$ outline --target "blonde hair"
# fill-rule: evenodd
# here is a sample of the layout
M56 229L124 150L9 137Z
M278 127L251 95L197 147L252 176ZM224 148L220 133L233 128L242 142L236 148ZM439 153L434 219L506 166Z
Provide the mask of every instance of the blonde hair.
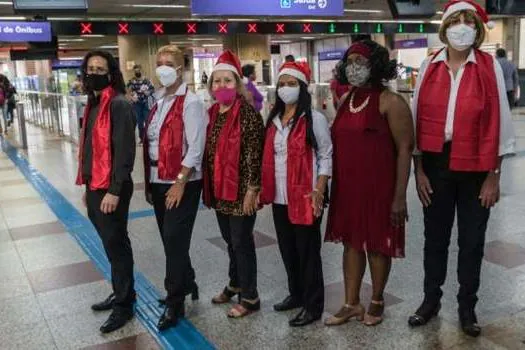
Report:
M473 47L477 49L482 45L485 39L486 35L486 29L482 21L479 17L474 11L470 10L463 10L455 13L448 17L441 25L439 32L439 37L441 41L447 45L449 44L446 34L447 29L453 24L459 21L462 14L464 15L466 20L470 21L475 23L475 27L477 31L476 38Z
M159 48L157 53L157 57L168 54L172 56L177 63L183 66L184 64L184 56L183 51L179 49L176 45L173 45L169 44L171 45L166 45Z
M239 95L243 97L247 100L251 99L246 88L239 75L232 72L234 76L236 83L236 89ZM212 73L208 80L207 87L208 92L211 97L213 98L213 93L212 88L214 76L214 72L212 72Z

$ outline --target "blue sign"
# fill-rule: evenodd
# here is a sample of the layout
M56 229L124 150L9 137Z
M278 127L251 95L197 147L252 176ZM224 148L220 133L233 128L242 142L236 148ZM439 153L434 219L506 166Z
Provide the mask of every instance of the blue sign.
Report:
M244 0L240 1L228 0L192 0L192 15L217 16L231 15L248 16L343 16L344 12L344 0Z
M51 31L51 26L49 22L8 22L0 21L0 42L50 42L52 38Z
M425 38L419 38L421 39L403 40L395 41L395 49L408 49L423 48L427 48L428 46L428 40Z
M53 60L51 65L53 70L64 69L75 69L81 67L83 61L81 60Z
M319 59L320 61L324 61L339 60L343 58L346 51L347 50L335 50L337 51L333 51L319 52Z

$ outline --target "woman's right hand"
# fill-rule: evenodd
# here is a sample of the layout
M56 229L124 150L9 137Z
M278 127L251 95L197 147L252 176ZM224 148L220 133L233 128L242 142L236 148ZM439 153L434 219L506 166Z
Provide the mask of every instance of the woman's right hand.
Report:
M153 200L151 191L145 190L145 198L148 204L153 205Z
M431 195L434 194L428 178L422 169L416 171L416 184L418 196L421 202L425 208L431 205Z

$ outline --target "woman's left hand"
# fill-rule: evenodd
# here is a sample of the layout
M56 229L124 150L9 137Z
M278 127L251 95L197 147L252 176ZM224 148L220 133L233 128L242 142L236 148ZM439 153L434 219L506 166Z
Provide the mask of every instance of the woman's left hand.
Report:
M401 227L405 225L405 224L408 220L408 214L407 209L406 198L395 198L392 205L391 214L391 220L392 226L397 227Z
M185 188L185 184L181 183L174 183L171 187L166 194L166 198L165 205L167 210L171 210L173 207L178 208L183 197Z
M258 193L255 191L249 189L246 193L244 198L243 205L243 209L244 215L249 216L251 216L255 214L257 210L258 206Z
M499 181L500 179L498 174L490 173L486 178L482 186L479 198L483 207L489 209L495 205L499 201L500 195L500 190Z
M324 202L324 196L318 191L314 191L304 197L307 198L311 198L311 204L313 209L313 213L316 218L320 217L321 216Z

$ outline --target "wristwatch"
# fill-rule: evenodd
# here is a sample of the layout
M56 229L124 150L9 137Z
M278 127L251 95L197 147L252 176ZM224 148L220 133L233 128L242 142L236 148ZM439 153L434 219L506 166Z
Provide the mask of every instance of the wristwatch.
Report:
M185 184L188 180L187 176L183 175L185 174L180 173L177 176L177 178L176 182L178 183Z
M499 175L501 173L501 169L499 168L497 168L493 170L492 169L492 173L496 175Z

